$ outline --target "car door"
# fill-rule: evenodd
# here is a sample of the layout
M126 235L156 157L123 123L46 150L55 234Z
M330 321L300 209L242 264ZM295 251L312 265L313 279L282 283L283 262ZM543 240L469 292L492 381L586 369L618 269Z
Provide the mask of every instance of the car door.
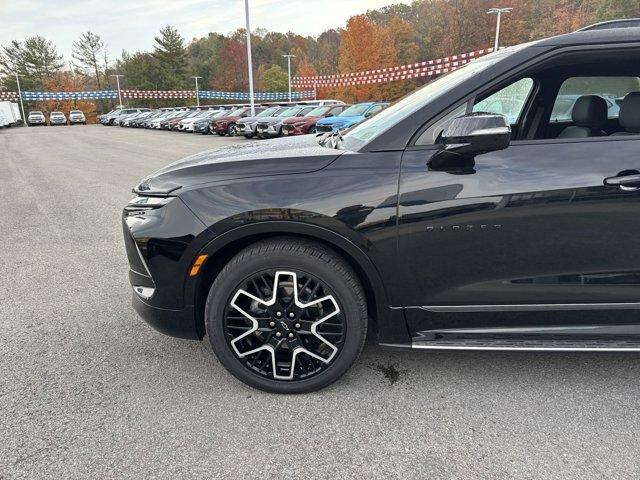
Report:
M415 146L405 151L399 185L398 246L403 268L402 298L410 330L416 335L432 329L477 327L594 325L639 323L640 293L640 221L640 186L605 185L605 178L624 177L640 173L640 136L607 137L568 139L516 140L506 149L476 156L474 164L463 168L432 170L426 164L439 148L434 145ZM530 79L526 84L510 85L520 96L501 91L484 101L483 110L502 96L509 99L509 112L499 111L516 122L534 85ZM457 116L470 107L462 105L451 111Z

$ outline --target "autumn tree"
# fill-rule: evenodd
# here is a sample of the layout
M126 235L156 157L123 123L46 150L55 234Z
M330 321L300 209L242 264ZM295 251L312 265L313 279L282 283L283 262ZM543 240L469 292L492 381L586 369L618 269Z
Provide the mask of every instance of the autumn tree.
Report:
M158 63L159 73L159 82L162 89L176 89L183 88L188 82L186 69L187 65L186 51L183 38L174 27L168 25L160 31L160 35L155 37L154 56Z
M217 72L210 84L213 89L225 91L248 91L248 82L247 59L246 48L244 44L236 40L227 40L223 45L221 49Z
M352 16L348 21L346 29L342 32L339 56L339 67L341 72L355 72L393 66L397 64L397 55L388 28L380 26L370 20L364 15ZM353 101L384 97L386 88L385 84L372 84L341 87L338 92Z
M74 61L73 64L76 71L85 75L95 78L97 89L101 90L101 77L103 76L102 67L102 61L101 57L103 52L104 46L100 36L89 31L81 35L81 36L73 45L73 50L72 57Z

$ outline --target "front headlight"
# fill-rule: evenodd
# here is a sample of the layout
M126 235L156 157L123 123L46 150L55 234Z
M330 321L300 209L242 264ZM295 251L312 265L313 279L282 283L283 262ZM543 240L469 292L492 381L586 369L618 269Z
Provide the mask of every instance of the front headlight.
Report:
M163 197L141 196L137 196L130 201L129 201L124 210L126 216L131 216L140 214L150 210L159 209L177 197Z

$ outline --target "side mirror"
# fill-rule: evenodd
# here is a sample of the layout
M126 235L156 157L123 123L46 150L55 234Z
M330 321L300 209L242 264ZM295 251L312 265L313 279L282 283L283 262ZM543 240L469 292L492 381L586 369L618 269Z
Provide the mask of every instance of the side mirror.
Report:
M333 113L329 113L324 117L333 117L334 115Z
M481 112L451 119L440 137L444 148L434 155L429 162L429 167L433 169L446 169L450 166L454 167L458 163L464 163L473 162L476 155L505 149L509 146L511 138L511 128L504 116Z

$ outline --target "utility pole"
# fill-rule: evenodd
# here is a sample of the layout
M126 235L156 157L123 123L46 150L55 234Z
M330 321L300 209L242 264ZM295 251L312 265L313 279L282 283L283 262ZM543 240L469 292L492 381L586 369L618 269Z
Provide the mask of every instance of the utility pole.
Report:
M499 41L501 21L501 14L506 13L512 12L513 8L492 8L486 12L489 14L497 14L496 32L495 37L494 48L494 52L498 51L499 47Z
M289 101L291 104L292 100L292 96L291 79L291 58L295 58L297 56L290 54L285 54L281 57L287 58L288 70L288 93Z
M117 83L117 87L119 103L120 108L122 108L123 107L121 94L120 83L119 78L125 76L123 75L117 75L113 74L115 75L110 75L110 77L116 77Z
M28 127L28 123L25 114L22 95L21 90L18 73L14 72L15 74L17 85L20 103L22 114L22 120L24 125Z
M247 56L248 68L249 88L250 98L251 112L251 116L254 117L255 115L254 91L253 84L252 61L251 48L251 34L249 16L249 4L248 0L245 0L246 33L247 39L246 37Z
M202 78L201 76L193 76L189 78L191 78L195 80L196 94L196 99L198 108L200 105L199 95L198 80Z

